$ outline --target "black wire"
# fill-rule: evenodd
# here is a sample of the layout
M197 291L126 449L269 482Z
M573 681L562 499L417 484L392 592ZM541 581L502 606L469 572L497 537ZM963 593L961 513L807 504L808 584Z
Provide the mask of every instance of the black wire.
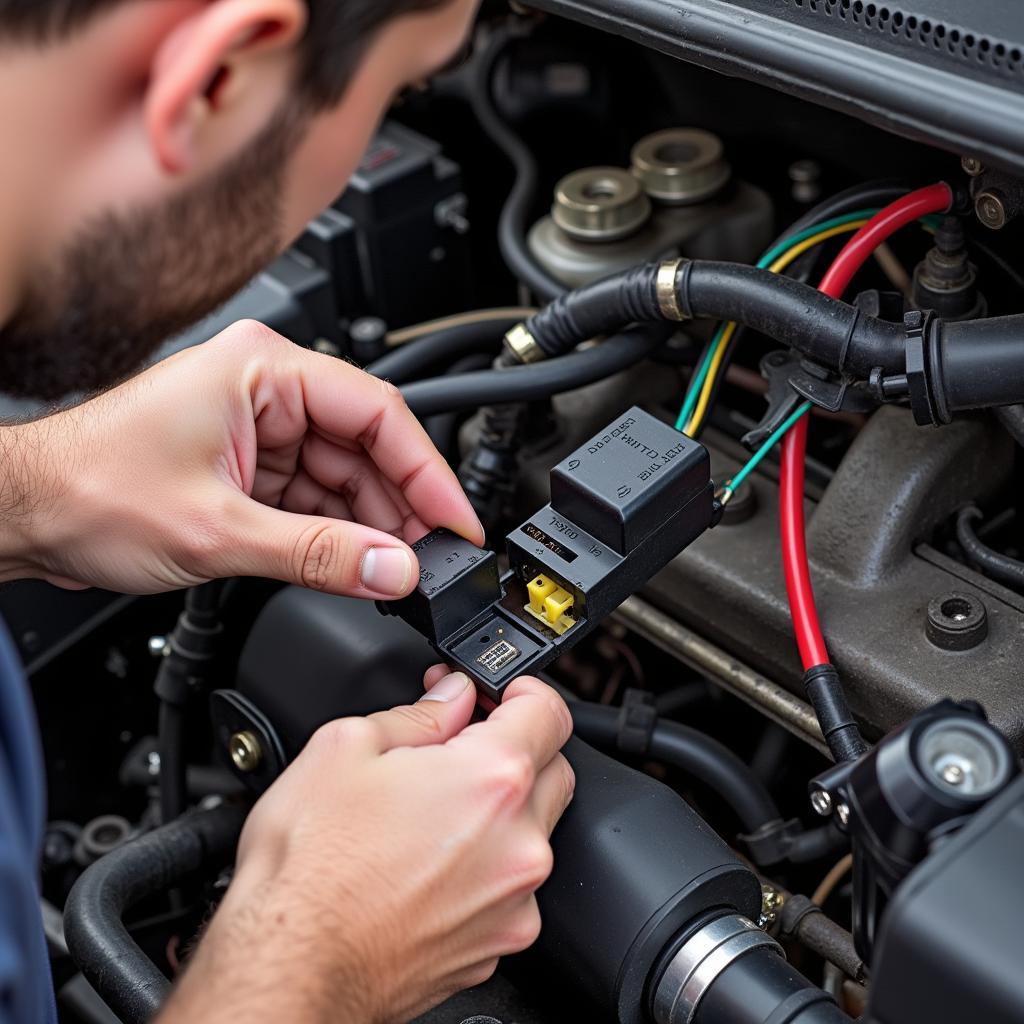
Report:
M398 385L417 379L427 371L449 363L454 360L484 352L496 353L504 334L518 323L519 319L509 318L504 320L487 320L451 326L409 342L377 359L366 367L367 372Z
M956 531L957 539L971 564L991 578L1018 591L1024 590L1024 563L997 552L983 543L975 531L973 522L982 518L982 513L976 506L967 506L960 511L957 518Z
M170 648L158 668L155 689L160 699L158 718L158 749L160 757L159 796L162 822L167 823L178 817L188 805L187 769L187 708L190 692L195 682L201 680L208 669L221 632L220 607L228 581L215 580L186 591L184 608L170 640Z
M497 30L478 60L471 97L472 109L484 132L512 163L515 171L515 180L500 214L498 226L498 242L501 255L512 274L540 300L549 301L565 291L565 287L537 264L528 250L526 237L538 187L539 173L532 151L500 117L494 105L492 92L494 73L509 44L527 33L530 29L517 21Z
M450 461L455 452L455 435L460 419L459 412L446 412L426 419L423 425L438 451ZM478 353L458 359L448 370L448 375L454 375L486 369L492 361L488 354Z
M629 329L597 345L557 358L529 365L436 378L407 385L401 389L409 407L420 418L479 406L529 402L579 388L614 375L643 360L664 344L669 328L664 325L646 325Z

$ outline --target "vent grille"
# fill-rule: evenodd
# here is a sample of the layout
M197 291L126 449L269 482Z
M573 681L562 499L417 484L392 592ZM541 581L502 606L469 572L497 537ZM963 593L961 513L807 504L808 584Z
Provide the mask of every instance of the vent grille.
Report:
M893 37L899 43L910 42L938 56L954 59L1006 75L1024 75L1024 55L1020 46L993 39L934 19L907 13L893 6L860 0L784 0L787 6L833 19L840 25L844 23L852 29L870 30Z

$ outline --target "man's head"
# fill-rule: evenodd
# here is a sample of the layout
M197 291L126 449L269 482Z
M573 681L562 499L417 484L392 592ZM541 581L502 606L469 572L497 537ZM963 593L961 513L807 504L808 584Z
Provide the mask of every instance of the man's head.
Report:
M458 49L472 19L477 0L0 0L0 205L0 389L54 398L72 389L94 389L128 373L165 338L220 305L342 190L390 99L404 86L430 73Z

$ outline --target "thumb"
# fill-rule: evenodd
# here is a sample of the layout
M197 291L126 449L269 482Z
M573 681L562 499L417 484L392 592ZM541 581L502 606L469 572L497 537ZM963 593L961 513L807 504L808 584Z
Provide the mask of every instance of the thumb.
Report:
M405 543L391 535L359 524L330 518L293 514L244 498L231 506L228 516L231 527L229 541L213 557L208 576L224 578L235 576L269 578L329 593L368 599L394 599L411 593L418 580L418 564L415 555Z
M444 743L462 731L469 723L476 705L476 691L467 675L457 672L446 676L436 683L416 704L398 707L371 715L369 719L377 728L382 751L400 747L417 747Z

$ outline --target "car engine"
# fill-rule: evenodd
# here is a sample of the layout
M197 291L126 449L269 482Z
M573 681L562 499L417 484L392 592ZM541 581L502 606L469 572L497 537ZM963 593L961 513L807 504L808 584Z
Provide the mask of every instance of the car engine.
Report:
M1024 848L1024 491L1024 20L1014 0L899 0L534 0L486 3L462 59L397 100L346 192L222 311L166 345L165 356L246 317L394 383L458 474L489 535L486 549L439 530L419 543L420 587L407 600L383 607L258 580L229 580L154 599L63 591L31 581L0 588L0 606L29 672L42 728L51 793L41 892L62 1021L139 1023L155 1016L225 888L244 815L323 723L416 700L423 671L441 659L466 671L491 700L518 674L541 674L569 701L576 732L565 751L577 774L577 797L554 835L555 872L538 896L545 926L536 946L420 1019L423 1024L841 1024L1024 1022L1020 853Z

